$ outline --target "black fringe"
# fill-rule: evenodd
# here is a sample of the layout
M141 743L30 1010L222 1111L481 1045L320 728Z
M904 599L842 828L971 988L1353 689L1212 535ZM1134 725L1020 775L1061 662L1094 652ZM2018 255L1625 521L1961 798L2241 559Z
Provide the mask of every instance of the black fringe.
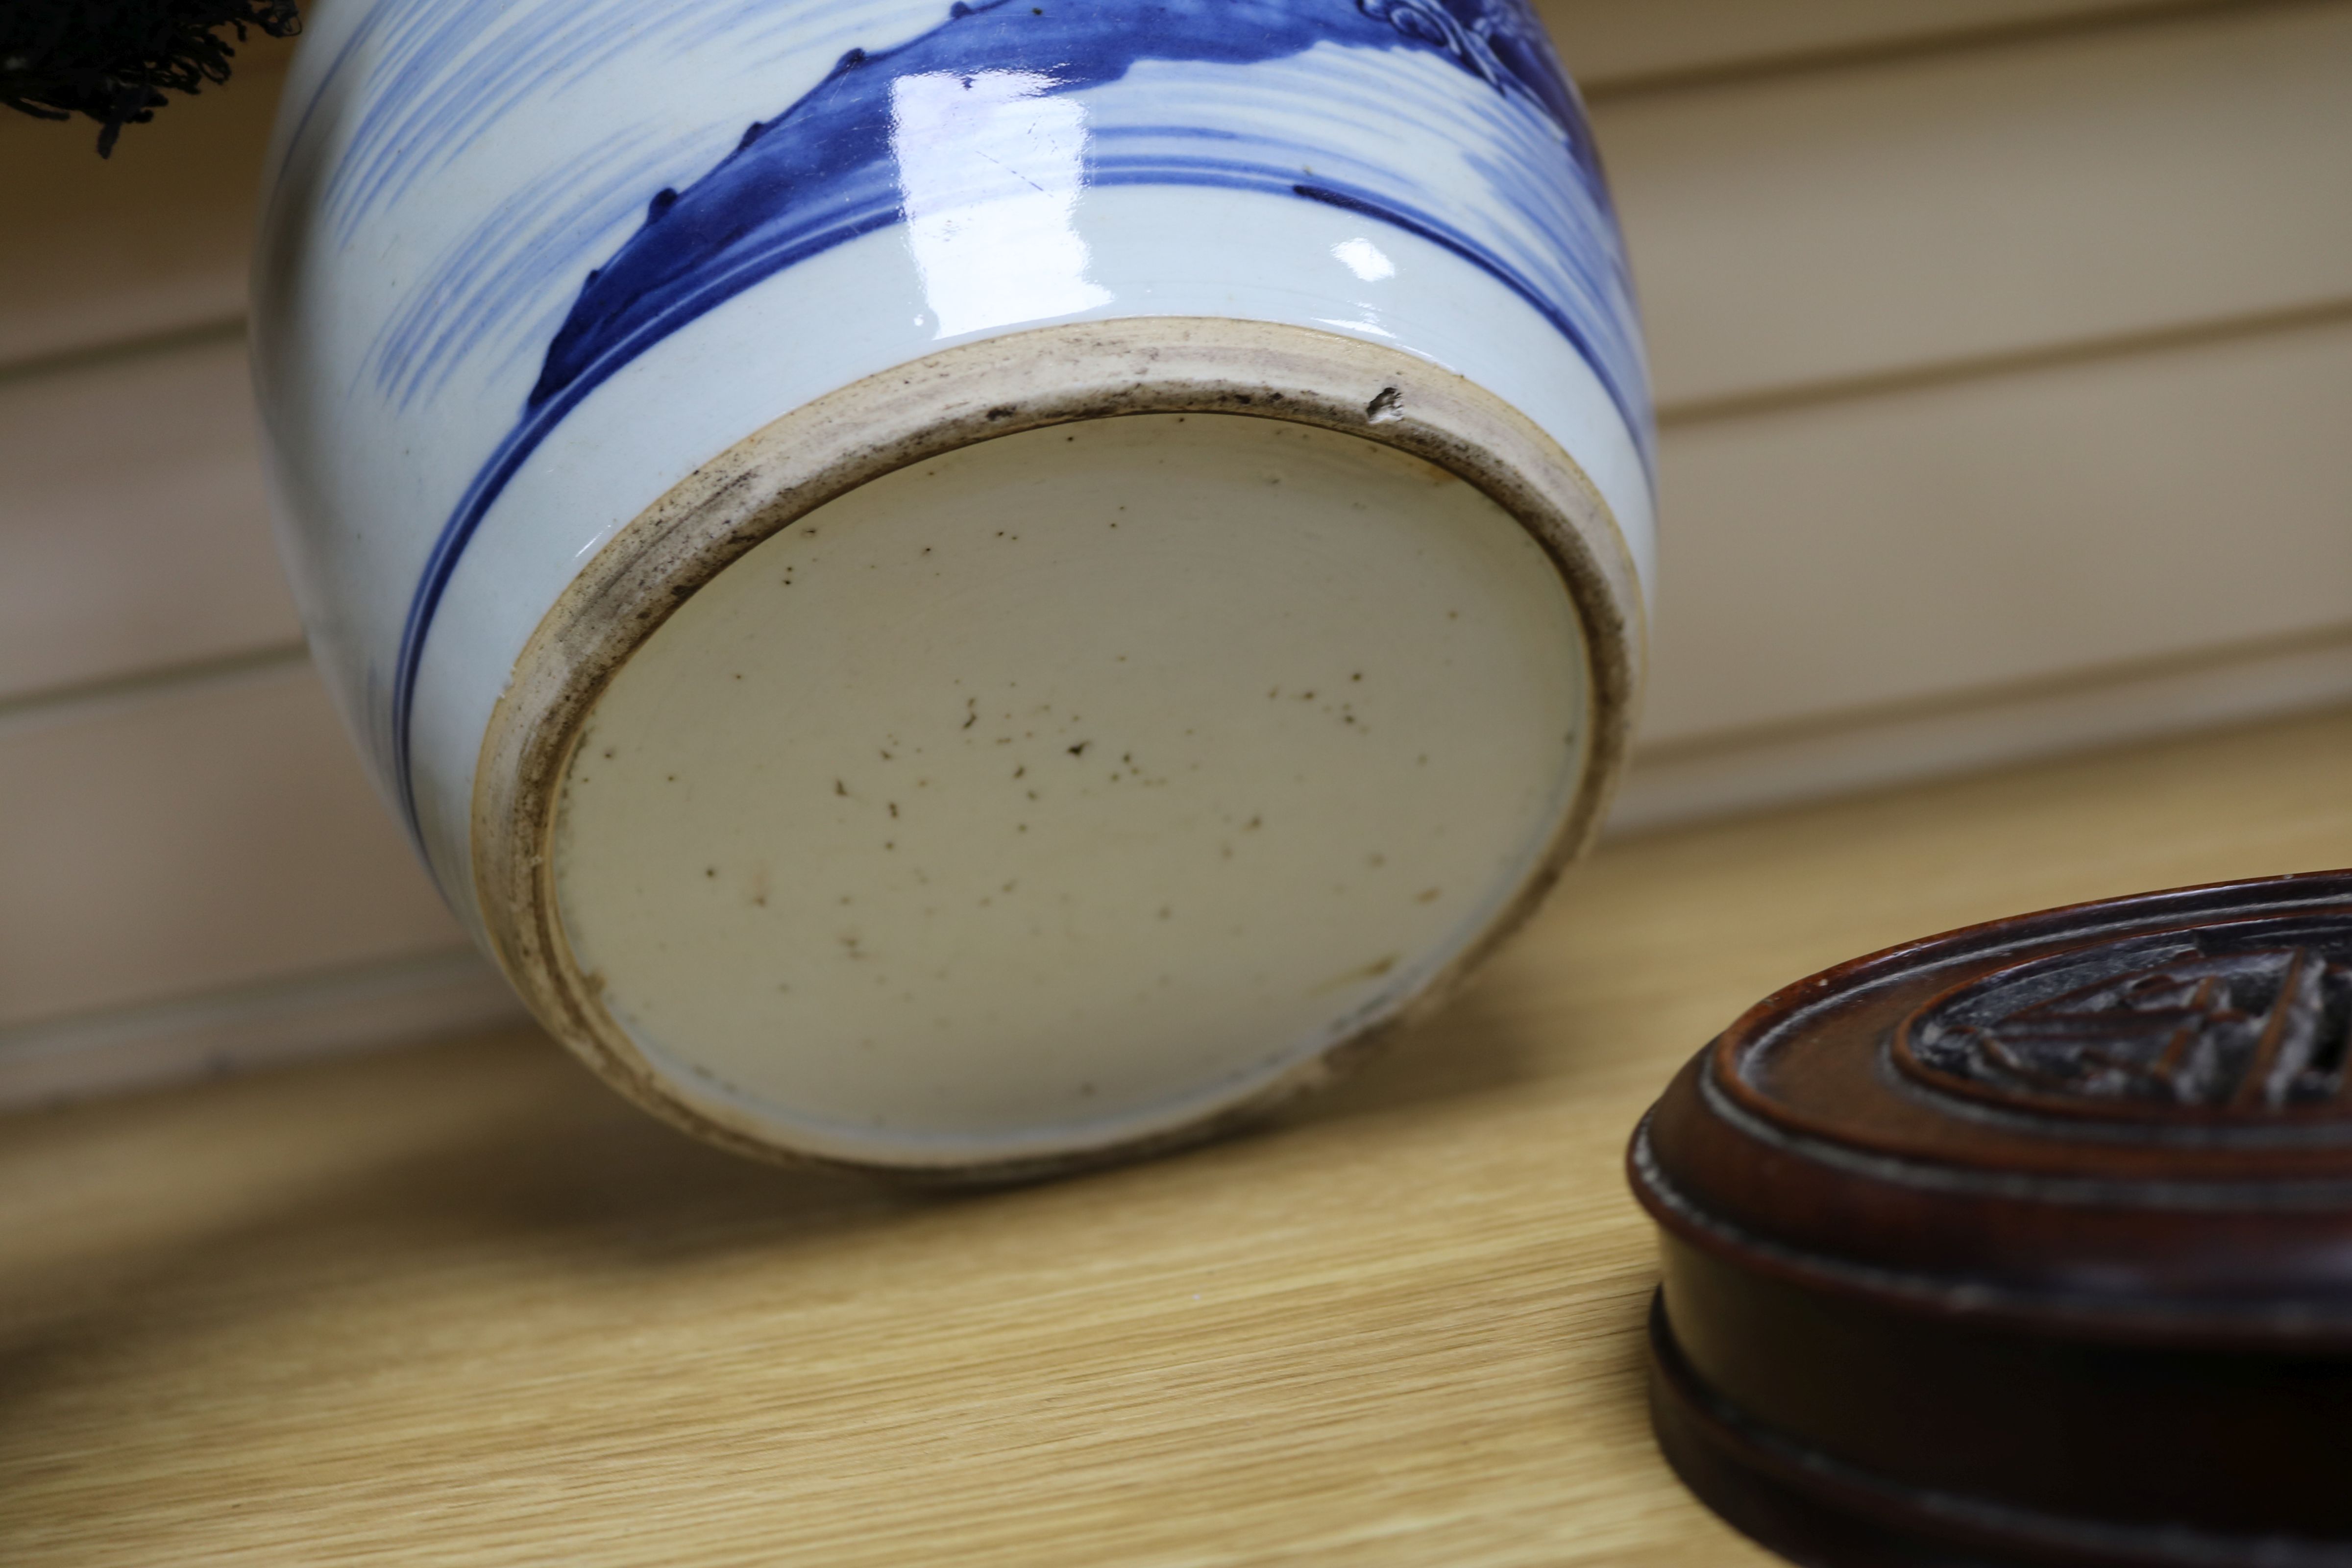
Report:
M192 92L227 80L235 47L246 40L249 26L276 38L293 35L300 27L294 0L0 0L0 103L41 119L64 121L78 112L100 122L99 154L108 157L123 125L147 122L166 101L165 90ZM235 29L236 44L218 34L222 28Z

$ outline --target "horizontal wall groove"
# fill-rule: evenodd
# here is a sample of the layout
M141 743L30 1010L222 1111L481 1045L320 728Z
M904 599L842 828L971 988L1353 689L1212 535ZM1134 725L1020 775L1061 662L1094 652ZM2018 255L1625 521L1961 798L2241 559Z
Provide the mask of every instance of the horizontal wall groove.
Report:
M1901 65L1916 59L2001 51L2077 38L2137 31L2215 17L2287 9L2333 8L2345 0L2150 0L2149 4L2064 16L2002 22L1946 29L1903 37L1754 56L1706 65L1579 79L1584 101L1594 108L1805 77Z
M2333 416L2352 395L2352 210L2323 197L2352 171L2352 0L1814 0L1769 8L1747 0L1544 0L1538 8L1587 86L1649 312L1665 456L1663 593L1650 715L1610 832L1618 835L2352 702L2352 453ZM515 1018L515 1003L490 964L473 956L369 784L311 660L276 556L245 346L253 201L273 112L272 51L239 60L236 85L177 105L100 166L83 135L32 126L10 187L20 224L0 317L0 469L10 480L0 563L0 1106L43 1104Z
M324 967L220 988L212 988L0 1025L0 1060L15 1059L59 1041L171 1026L194 1017L245 1013L257 1006L346 991L354 986L371 987L478 971L484 962L470 945L453 945L399 954L390 958Z
M1876 398L1910 392L2059 368L2158 354L2211 344L2352 322L2352 297L2189 322L2181 325L2056 342L1979 356L1957 358L1855 375L1660 405L1655 415L1660 429L1677 429Z
M370 961L303 971L267 980L0 1026L0 1111L54 1106L90 1096L190 1083L236 1071L405 1044L464 1030L522 1024L526 1016L501 978L470 946L441 946Z
M307 644L298 642L272 645L225 655L0 697L0 736L28 729L63 725L119 711L123 708L309 669L310 661Z
M2282 723L2352 721L2352 645L2263 661L1973 711L1892 721L1885 725L1750 748L1692 762L1637 763L1618 797L1603 836L1609 842L1710 821L1929 785L2122 749L2176 742L2189 734L2255 733Z
M1771 723L1718 731L1647 745L1636 742L1633 758L1636 765L1682 763L1763 746L1858 733L1898 723L1990 711L2021 703L2089 693L2116 686L2249 665L2302 654L2352 649L2352 621L2300 632L2195 648L2154 658L2095 665L2021 680L1997 683L1920 698L1842 709Z
M241 313L133 337L96 342L0 363L0 386L7 386L89 369L115 365L241 341L247 333L247 318Z

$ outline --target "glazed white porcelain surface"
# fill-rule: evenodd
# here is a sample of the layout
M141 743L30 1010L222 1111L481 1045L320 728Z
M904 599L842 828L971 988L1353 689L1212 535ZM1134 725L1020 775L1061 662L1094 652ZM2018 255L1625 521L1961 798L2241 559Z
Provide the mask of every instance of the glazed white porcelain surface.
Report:
M1579 460L1608 501L1647 581L1653 556L1643 372L1622 264L1585 132L1537 24L1510 1L1267 0L953 6L920 3L684 5L347 0L323 10L290 79L269 183L256 292L257 369L289 562L320 659L387 794L403 804L446 892L471 921L467 811L481 732L520 648L583 557L713 453L809 398L953 342L1058 320L1196 314L1286 322L1390 342L1459 372L1526 412ZM615 311L583 284L631 264L673 268L680 296ZM653 236L693 222L765 225L750 241L658 253ZM788 190L755 190L751 158L770 143Z
M1597 492L1647 594L1654 562L1647 385L1623 261L1589 132L1546 37L1520 0L887 0L649 4L633 0L337 0L310 27L289 83L268 178L255 286L254 356L283 545L319 662L376 776L461 919L483 935L473 836L485 736L534 631L614 536L724 452L793 411L944 350L1070 322L1188 318L1270 323L1382 345L1461 375L1556 441Z
M1486 495L1428 463L1345 433L1235 415L1157 414L1035 428L903 468L809 513L704 586L634 654L598 699L568 766L549 848L570 950L609 1012L707 1117L773 1144L958 1164L1032 1153L1080 1129L1111 1143L1173 1123L1320 1054L1487 930L1538 868L1583 775L1588 684L1576 608L1538 541ZM838 1048L777 1051L777 1040L833 1042Z

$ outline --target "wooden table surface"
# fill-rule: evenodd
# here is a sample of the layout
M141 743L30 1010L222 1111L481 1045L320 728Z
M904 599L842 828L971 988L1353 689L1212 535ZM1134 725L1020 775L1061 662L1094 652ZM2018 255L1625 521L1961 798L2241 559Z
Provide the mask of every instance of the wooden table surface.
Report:
M2337 714L1635 839L1608 847L1457 1005L1342 1090L1257 1135L1142 1167L1027 1190L939 1199L740 1163L693 1145L619 1102L542 1039L520 1032L0 1122L0 1561L9 1564L397 1563L743 1564L1728 1564L1764 1561L1683 1494L1651 1448L1642 1402L1642 1315L1654 1279L1651 1234L1619 1174L1627 1131L1674 1068L1754 997L1862 950L2007 912L2158 886L2352 863L2352 714Z

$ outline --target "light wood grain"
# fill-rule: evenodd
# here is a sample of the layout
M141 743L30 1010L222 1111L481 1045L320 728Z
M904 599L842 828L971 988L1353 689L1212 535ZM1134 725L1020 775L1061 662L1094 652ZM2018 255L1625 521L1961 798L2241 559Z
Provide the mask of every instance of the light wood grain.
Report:
M1650 1230L1622 1189L1619 1152L1633 1120L1681 1059L1764 990L1846 955L1944 927L2071 899L2352 861L2352 713L1626 842L1603 853L1461 1002L1344 1090L1267 1133L1156 1164L1030 1190L941 1200L738 1163L689 1144L619 1103L537 1038L507 1036L0 1124L0 1556L16 1567L244 1563L1020 1565L1720 1565L1763 1562L1682 1494L1649 1447L1640 1400L1640 1316L1654 1279Z

